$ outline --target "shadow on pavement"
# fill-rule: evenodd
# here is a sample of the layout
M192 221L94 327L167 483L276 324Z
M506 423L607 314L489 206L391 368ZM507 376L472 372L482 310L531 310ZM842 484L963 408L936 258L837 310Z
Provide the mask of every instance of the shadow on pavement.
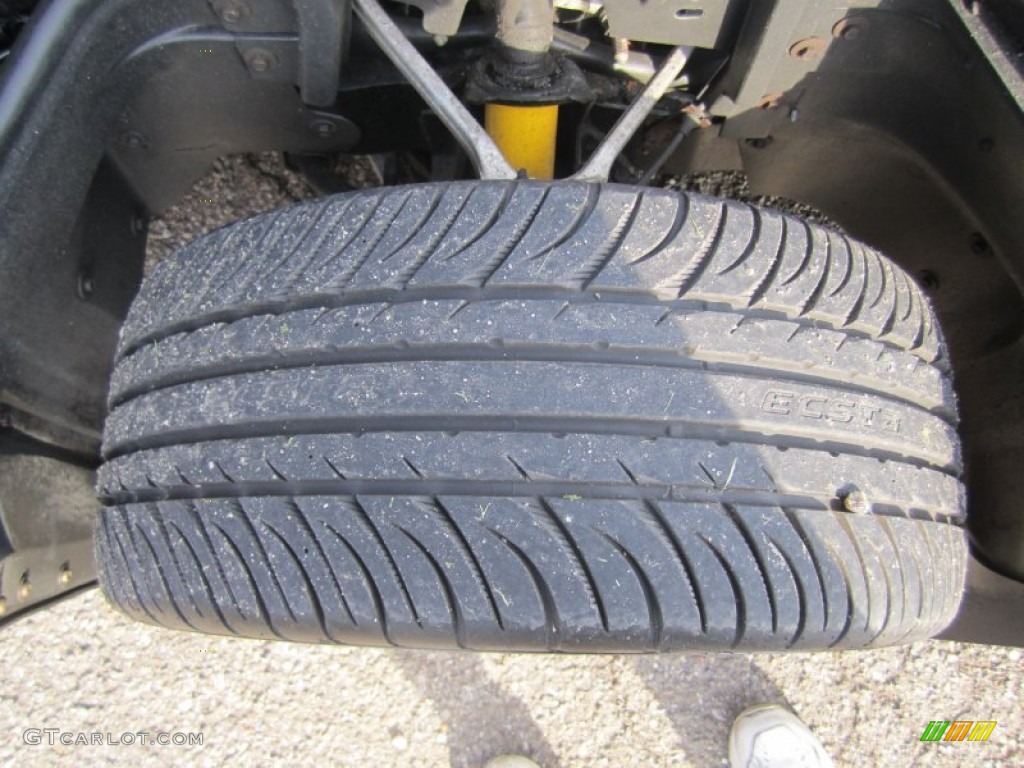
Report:
M681 749L688 763L697 766L728 765L728 732L736 716L748 707L760 704L789 705L781 690L770 681L749 655L692 655L638 656L633 662L634 670L654 695L676 731ZM670 755L663 757L666 763L675 762Z
M450 763L453 768L480 768L490 759L502 754L520 754L535 760L545 768L557 768L559 761L524 702L495 683L480 660L467 654L396 650L392 659L403 673L435 706L439 715L448 726L447 742L450 753Z

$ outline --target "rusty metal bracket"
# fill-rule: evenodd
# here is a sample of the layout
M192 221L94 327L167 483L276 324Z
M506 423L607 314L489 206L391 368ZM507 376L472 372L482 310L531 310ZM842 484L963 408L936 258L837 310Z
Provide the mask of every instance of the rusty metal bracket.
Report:
M435 36L450 37L458 32L468 0L406 0L407 4L420 9L423 14L422 24L425 31Z
M324 107L332 105L337 97L344 52L348 50L348 42L351 31L352 0L293 0L298 19L299 45L299 61L298 84L303 102L311 106Z

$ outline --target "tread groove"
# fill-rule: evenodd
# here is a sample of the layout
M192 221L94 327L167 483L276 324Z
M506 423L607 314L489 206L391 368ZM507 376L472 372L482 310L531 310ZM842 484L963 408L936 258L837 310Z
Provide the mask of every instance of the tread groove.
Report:
M243 614L238 596L231 586L231 582L228 578L220 558L216 557L216 551L212 539L193 502L189 500L185 500L182 505L187 517L194 521L196 530L202 539L205 545L213 555L212 559L216 566L219 577L224 584L232 602L232 606L239 615ZM185 539L185 533L176 525L181 536Z
M708 622L705 608L698 580L690 559L686 555L681 543L675 533L665 521L663 512L654 501L645 500L642 505L642 509L647 513L646 522L666 538L671 546L671 551L675 555L677 562L686 574L690 594L693 599L698 615L702 634L708 634Z
M601 626L605 633L609 632L608 616L592 570L575 538L569 530L565 523L553 508L547 499L538 495L537 500L541 508L560 534L561 542L572 555L575 563L577 563L583 576L585 587L592 604L598 614Z
M328 208L324 207L311 219L301 235L295 239L295 243L289 251L278 262L272 269L262 276L264 280L269 280L285 265L289 262L290 257L301 251L309 252L311 257L315 256L321 238L325 237L331 232L332 228L326 227L321 227L322 222L332 211ZM305 247L309 236L319 229L320 233L317 239L317 244L312 247ZM342 210L347 210L347 204Z
M852 255L849 243L845 238L841 238L847 256L843 278L840 280L839 285L828 294L830 298L836 296L849 284L853 274L853 266ZM829 235L829 244L833 240Z
M498 221L507 208L508 203L515 190L515 186L509 185L504 191L501 199L492 212L487 220L483 224L476 234L465 242L462 247L443 259L441 263L446 263L451 261L475 245L489 232L492 225ZM474 189L470 197L478 192Z
M851 338L872 341L886 348L902 352L907 350L893 342L866 332L821 320L811 320L805 316L764 309L752 309L746 306L746 300L725 304L683 298L663 299L650 291L611 288L606 287L599 291L569 291L555 286L517 287L444 286L436 288L425 288L354 290L333 297L322 294L313 294L287 299L266 299L216 310L184 320L168 323L159 330L150 332L128 341L118 356L118 362L126 361L143 348L178 335L262 315L273 317L304 310L317 309L329 310L358 305L388 303L396 306L416 302L454 300L478 301L521 300L564 300L574 304L600 302L605 305L648 306L664 307L668 311L704 311L718 307L732 311L744 311L748 318L782 320L795 324L797 332L805 328L838 330Z
M244 498L253 495L271 498L287 498L347 495L402 496L406 495L495 496L521 497L540 494L552 498L572 495L571 491L581 490L577 481L531 481L526 489L516 480L462 480L432 479L428 481L379 479L351 480L341 482L318 480L296 482L248 481L243 486L218 484L195 486L170 486L159 491L143 489L109 493L103 497L105 502L116 504L150 503L156 501L206 500ZM755 506L798 505L804 509L823 512L829 511L832 498L821 495L769 493L762 491L720 489L712 495L707 488L681 484L647 483L639 486L631 483L592 482L587 485L586 496L580 498L626 501L642 501L665 500L688 503L729 503ZM908 511L890 504L876 511L875 515L902 518L908 517Z
M820 593L822 597L823 618L822 623L822 631L826 631L829 625L830 614L832 607L830 603L826 582L819 557L804 527L799 520L794 509L787 506L780 507L790 525L796 533L808 556L816 576Z
M399 282L404 289L420 270L429 260L436 245L442 241L459 219L470 200L472 195L466 195L442 228L437 231L423 247L421 256L407 267L403 271L398 277Z
M275 626L271 618L272 614L267 605L248 560L244 557L232 537L219 525L215 522L211 522L210 526L219 533L226 547L231 551L243 572L253 594L259 611L264 618L267 628L279 639L286 638Z
M184 569L175 551L165 522L158 509L151 516L157 531L163 543L180 580L183 584L188 582ZM188 600L196 614L200 617L204 616L192 592L187 592ZM202 582L204 582L204 591L209 597L210 591L206 582L205 574L200 573ZM192 626L189 620L182 617L188 624Z
M590 527L598 535L625 560L634 574L643 593L651 625L651 647L656 650L661 649L664 626L664 619L656 591L642 567L628 550L615 539L605 531Z
M213 609L220 624L232 634L239 634L238 631L226 617L216 597L211 584L203 566L202 561L192 544L174 521L168 521L167 525L174 530L176 534L190 554L200 578L200 583ZM236 604L233 605L237 613L242 613ZM171 538L168 533L168 540Z
M165 568L169 565L166 559L158 556L156 550L148 536L137 523L133 528L137 533L137 537L130 534L135 549L139 549L138 540L142 542L149 553L149 560L157 565L150 571L159 577L160 585L168 598L167 603L182 622L193 630L195 627L178 604L175 592L170 586ZM192 599L186 590L185 595ZM173 559L173 551L171 563L176 564ZM183 577L179 570L178 577ZM193 611L195 606L193 601Z
M821 372L755 365L730 359L714 360L712 354L701 349L700 359L683 356L682 352L620 345L606 349L595 349L593 345L541 343L525 344L453 344L447 345L419 345L406 348L384 347L362 347L353 349L278 353L249 358L242 362L202 365L174 376L167 375L139 383L111 397L110 407L117 408L139 397L184 384L256 373L267 370L288 370L302 368L381 363L428 362L444 361L475 362L506 361L512 356L519 362L556 362L571 359L576 363L613 364L634 367L651 367L698 370L764 379L768 370L780 380L823 386L860 394L883 394L904 404L937 416L950 425L954 425L954 415L945 405L925 406L910 395L877 385L862 384L843 377L830 378ZM452 316L467 308L463 304Z
M546 645L550 650L560 650L562 633L561 629L562 623L555 599L543 576L534 562L522 549L509 539L491 528L487 528L488 532L498 539L522 564L530 576L538 596L543 606L545 615ZM558 642L554 642L554 635L558 635Z
M785 216L780 218L782 230L781 232L778 245L773 258L761 281L755 286L748 301L748 306L752 307L765 297L776 280L782 266L784 253L787 241L788 229L788 220Z
M609 234L609 240L604 246L598 249L592 262L585 265L579 278L579 291L585 291L618 253L624 238L628 233L638 214L643 203L643 195L642 191L631 205L629 213Z
M406 465L397 463L392 467L373 469L364 466L348 476L281 481L256 478L226 484L215 478L197 484L179 485L169 482L157 489L143 486L122 489L105 480L99 489L99 495L106 504L126 504L181 500L211 500L250 496L285 497L364 494L372 496L431 495L473 496L519 496L533 488L539 494L551 498L572 495L581 488L572 471L555 470L558 474L531 475L525 484L518 469L513 477L494 467L499 474L469 478L458 476L458 470L450 467L424 478L409 477L404 471ZM841 506L829 481L795 491L763 488L759 481L713 485L706 474L694 472L690 477L629 480L610 468L622 466L609 455L608 475L589 477L585 487L587 498L629 500L658 499L688 502L723 502L745 506L791 505L810 510L837 511ZM875 497L873 514L877 517L908 518L959 525L962 521L938 499L924 499L908 503L896 495ZM804 455L803 462L828 458L818 471L826 471L836 457L826 451ZM934 484L939 478L929 474L913 479L923 488ZM687 466L692 458L670 460L673 470ZM737 457L728 470L735 476L740 461ZM900 472L919 472L913 465L904 465ZM566 439L549 433L547 443L553 448L551 438ZM666 468L652 467L661 475ZM701 468L699 459L690 467ZM665 446L664 451L674 450L673 446ZM724 445L734 451L737 445ZM844 473L864 470L846 469Z
M133 572L125 545L116 531L112 527L111 536L121 555L125 570L129 576L129 582L136 601L139 606L152 622L157 624L161 623L146 604L134 572ZM126 513L122 510L119 522L129 537L130 544L130 532ZM147 586L146 593L150 594ZM152 594L149 599L152 600Z
M419 220L416 224L409 226L409 234L387 253L387 254L380 258L380 263L385 263L405 248L415 237L419 232L420 228L426 224L433 216L437 211L444 196L443 193L433 195L426 211L420 216ZM402 211L399 211L392 221L392 225L400 216ZM356 272L351 277L355 277Z
M353 264L343 269L332 287L339 288L346 286L370 258L381 239L386 236L390 228L405 209L413 195L413 192L404 192L400 202L394 213L390 215L389 220L379 228L379 232L366 244L361 245L361 254L355 260ZM368 226L372 223L383 204L383 198L376 205L356 232L345 241L345 245L356 242ZM330 261L335 261L345 251L342 247Z
M863 283L860 291L857 292L856 298L842 325L843 328L848 327L854 320L860 316L865 300L869 274L868 255L860 248L856 248L860 258L863 271ZM853 249L848 240L845 245L851 254L851 261L853 258ZM848 337L844 336L842 340L844 344Z
M508 461L519 473L526 481L531 481L533 479L525 469L517 462L510 456L505 456Z
M308 257L299 261L285 277L279 290L283 291L291 288L300 277L310 268L320 255L325 242L337 231L337 224L349 214L354 205L354 201L347 201L344 205L333 211L329 224L323 225L320 232L312 246L308 248ZM343 241L340 250L353 241L363 230L379 207L378 203L374 207L372 212L367 212L365 222Z
M747 546L751 556L756 564L760 579L766 594L772 628L773 632L778 633L778 608L775 597L775 592L769 575L768 568L753 536L747 525L734 505L729 503L721 503L721 507L741 536Z
M633 484L638 486L641 485L636 476L620 458L616 458L617 463Z
M749 259L758 243L762 228L762 214L759 209L750 205L747 209L751 214L753 223L749 235L748 241L736 259L731 263L726 265L717 271L716 276L723 276L732 272ZM723 234L725 229L725 222L720 224Z
M825 237L826 255L822 268L821 274L815 286L801 307L798 314L805 317L809 311L816 306L824 291L827 284L831 265L831 240ZM806 232L809 250L813 252L814 244L814 234L806 222L801 222Z
M866 595L864 631L869 631L872 614L872 611L878 609L872 597L872 587L867 563L856 536L851 532L848 520L841 514L838 518L838 527L844 532L856 555L861 572L864 576ZM869 640L873 642L883 633L888 620L888 609L882 626Z
M504 631L505 626L491 586L480 561L462 530L449 510L438 497L432 497L432 503L441 514L447 526L454 532L456 541L464 557L474 572L479 582L482 586L500 631Z
M701 533L697 533L697 537L713 555L723 570L734 594L737 613L737 624L731 647L735 648L739 646L745 635L747 627L747 601L736 577L727 559L711 541Z
M358 627L358 622L351 608L339 581L335 569L305 515L293 499L289 499L288 505L300 527L307 535L315 547L317 555L323 563L339 598L343 609L348 620L354 627ZM292 555L298 559L297 554L293 550ZM324 629L325 635L329 635L325 625Z
M787 642L786 649L794 647L802 638L807 625L807 613L808 597L804 586L801 580L797 575L798 571L795 563L774 540L768 537L768 543L784 562L792 577L798 598L797 626L793 635Z
M236 516L251 536L261 559L267 566L266 570L270 577L290 618L294 622L298 621L287 595L281 584L268 553L253 522L250 518L240 497L230 501L232 507L235 511ZM227 535L219 524L217 528Z
M677 439L706 439L735 443L769 443L780 448L805 448L894 461L932 469L958 478L960 467L938 464L925 458L905 455L883 447L867 445L869 441L847 442L800 435L775 435L755 430L703 427L689 422L635 418L583 418L544 416L516 417L440 415L436 417L351 417L308 419L299 418L168 431L109 446L104 457L108 462L128 453L213 440L270 437L281 435L348 434L363 434L371 432L494 432L501 431L552 434L615 434Z
M674 220L662 239L647 252L629 263L631 267L653 259L661 254L675 239L682 230L688 220L690 204L688 196L682 196L677 202Z
M587 224L594 213L600 197L593 184L586 185L584 202L576 216L563 233L556 237L554 241L535 254L531 254L527 257L528 261L543 261L572 238L578 235L579 231ZM545 193L538 207L533 213L542 208L549 194ZM531 216L530 225L534 223ZM523 232L525 236L528 229Z
M682 298L696 284L711 265L725 230L729 210L725 203L719 205L719 213L712 231L704 240L698 248L698 255L686 268L683 273L676 275L667 285L671 285L678 279L680 283L676 291L677 298Z
M362 576L362 583L366 586L371 598L374 608L374 613L378 620L383 637L388 644L396 645L389 632L387 614L383 598L368 566L364 559L339 531L324 520L323 526L335 537L336 541L354 561L360 569Z
M382 534L357 496L353 494L352 499L353 508L365 529L367 529L387 563L389 569L402 596L404 603L417 626L422 628L423 624L405 579L398 566L393 554L384 539Z
M907 555L905 550L899 546L887 520L881 518L877 521L892 549L899 567L900 587L902 597L900 615L898 625L907 626L908 601L907 597L911 591L907 582L907 574L908 566L904 559ZM903 641L907 635L915 629L912 623L909 628L898 637L898 641ZM915 616L920 618L921 610L920 601ZM917 596L920 600L920 592Z
M477 283L478 289L483 289L491 279L506 263L509 255L517 243L533 225L537 213L543 206L548 197L550 188L544 191L540 198L521 222L516 224L511 235L501 247L497 249L495 257L480 270L468 278Z
M419 540L402 526L393 524L392 528L404 536L409 543L418 550L435 574L449 612L453 619L451 625L454 631L457 647L462 650L467 648L465 637L465 624L462 619L460 606L449 578L437 560Z
M262 526L282 547L292 559L309 596L309 601L314 613L320 631L323 637L333 639L327 630L324 610L318 594L306 568L304 568L298 555L284 537L271 525L263 521ZM274 572L274 566L270 565L267 571Z

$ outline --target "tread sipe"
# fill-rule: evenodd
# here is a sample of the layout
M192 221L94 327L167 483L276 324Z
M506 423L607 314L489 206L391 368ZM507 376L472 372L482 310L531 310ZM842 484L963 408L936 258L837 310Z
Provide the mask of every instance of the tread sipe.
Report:
M205 632L290 640L492 650L625 651L858 648L922 639L941 631L956 615L965 576L964 502L955 405L944 346L929 304L907 274L865 245L792 217L743 204L652 189L540 182L458 182L358 192L301 204L226 227L195 242L159 266L143 286L122 331L105 432L97 545L103 588L116 606L145 622Z

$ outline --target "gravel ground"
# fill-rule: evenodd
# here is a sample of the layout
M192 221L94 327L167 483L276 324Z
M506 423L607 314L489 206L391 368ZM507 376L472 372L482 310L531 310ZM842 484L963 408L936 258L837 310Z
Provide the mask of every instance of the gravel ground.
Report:
M1023 761L1022 651L936 642L862 653L799 655L680 655L656 657L582 657L490 655L302 646L178 633L133 623L111 609L97 591L87 592L17 623L2 634L6 682L0 694L0 761L13 765L220 765L233 760L249 765L294 764L480 766L493 755L519 751L547 766L724 765L730 722L745 706L772 701L792 707L819 735L839 765L1013 765ZM240 217L308 196L311 190L272 154L225 159L180 205L152 224L151 263L198 234ZM53 746L24 744L28 728L54 728L77 733L202 732L203 746ZM932 719L998 720L988 743L926 744L918 740L925 726ZM743 194L742 177L719 175L681 182L714 193Z

